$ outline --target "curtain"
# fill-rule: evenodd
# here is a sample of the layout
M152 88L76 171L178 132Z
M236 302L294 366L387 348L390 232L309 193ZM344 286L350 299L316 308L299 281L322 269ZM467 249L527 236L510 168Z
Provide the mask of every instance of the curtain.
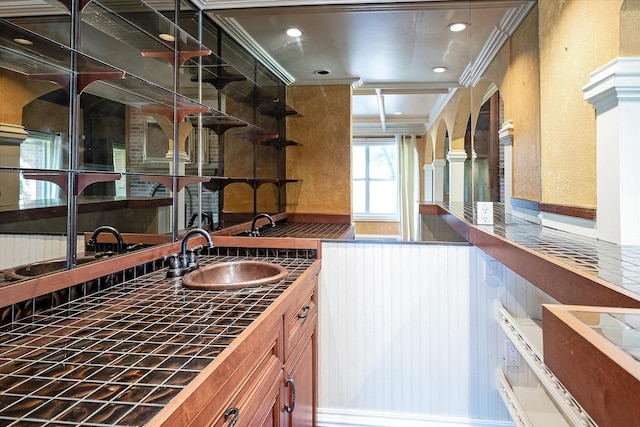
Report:
M405 136L399 137L400 157L400 223L402 239L406 241L415 241L419 240L418 214L419 188L419 182L418 159L415 134L409 137Z

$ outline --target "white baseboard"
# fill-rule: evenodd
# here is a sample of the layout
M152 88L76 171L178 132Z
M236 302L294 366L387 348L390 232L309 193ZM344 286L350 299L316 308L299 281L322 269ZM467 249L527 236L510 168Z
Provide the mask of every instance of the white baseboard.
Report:
M369 411L339 410L333 409L326 409L318 408L318 427L515 427L515 423L508 421L452 418L446 417L413 415L415 414L388 413Z

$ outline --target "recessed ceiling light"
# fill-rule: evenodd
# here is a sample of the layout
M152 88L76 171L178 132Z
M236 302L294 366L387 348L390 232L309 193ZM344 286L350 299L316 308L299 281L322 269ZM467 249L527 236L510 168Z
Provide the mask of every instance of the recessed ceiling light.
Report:
M452 32L460 32L465 30L468 26L468 24L461 22L457 23L453 23L448 26L448 29Z
M168 42L172 42L175 41L175 37L170 34L165 33L161 33L160 35L159 33L159 38L163 40Z
M445 67L434 67L432 70L433 72L438 73L442 73L447 70L446 69Z
M33 45L33 42L29 40L22 38L14 38L13 40L17 43L23 45Z
M394 115L402 115L403 113L399 111L395 112L394 111Z
M302 31L297 28L290 28L286 30L286 34L290 37L296 38L301 37L302 33Z
M327 75L331 73L331 71L329 70L317 70L313 72L318 75Z

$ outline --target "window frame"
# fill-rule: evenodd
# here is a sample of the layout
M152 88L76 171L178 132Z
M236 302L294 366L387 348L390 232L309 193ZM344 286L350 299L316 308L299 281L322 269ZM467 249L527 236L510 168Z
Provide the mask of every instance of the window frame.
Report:
M353 198L352 201L352 216L355 221L384 222L398 222L400 219L400 181L399 177L400 161L400 155L398 138L386 136L388 137L361 137L353 138L352 143L352 172L354 159L353 148L365 146L367 155L365 161L366 175L365 179L355 178L352 173L352 189L356 181L365 181L366 191L366 213L356 213L353 208ZM395 213L391 214L376 214L370 212L370 182L375 181L392 181L387 179L372 179L369 175L369 148L373 146L394 146L396 153L394 168L394 180L396 188L396 200Z

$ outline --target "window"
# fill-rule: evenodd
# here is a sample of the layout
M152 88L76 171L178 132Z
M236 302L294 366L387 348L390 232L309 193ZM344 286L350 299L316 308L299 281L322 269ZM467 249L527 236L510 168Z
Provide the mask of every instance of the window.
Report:
M362 138L353 140L352 155L353 187L353 216L359 220L381 220L398 221L398 215L398 145L394 138Z
M21 168L32 169L60 169L63 163L63 151L62 146L63 142L60 134L48 133L33 131L29 131L29 136L20 145L20 164ZM60 196L60 190L58 186L50 182L26 179L20 174L20 201L47 200L57 200Z

